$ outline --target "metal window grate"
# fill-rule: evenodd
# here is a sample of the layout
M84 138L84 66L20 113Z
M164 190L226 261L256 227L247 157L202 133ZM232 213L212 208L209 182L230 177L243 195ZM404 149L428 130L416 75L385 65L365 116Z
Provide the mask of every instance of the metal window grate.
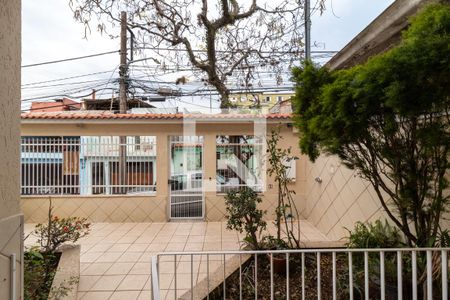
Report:
M140 136L139 139L133 136L124 138L126 142L121 144L119 136L86 136L56 137L31 136L22 138L21 149L21 195L81 195L104 194L136 194L152 192L156 190L155 182L156 178L156 138L152 136ZM119 155L121 147L124 153L124 171L123 180L120 179L120 160Z
M249 187L257 191L262 191L262 181L261 177L263 157L263 143L262 138L247 135L239 136L217 136L216 143L216 176L217 192L222 193L226 193L233 190L238 190L244 187Z

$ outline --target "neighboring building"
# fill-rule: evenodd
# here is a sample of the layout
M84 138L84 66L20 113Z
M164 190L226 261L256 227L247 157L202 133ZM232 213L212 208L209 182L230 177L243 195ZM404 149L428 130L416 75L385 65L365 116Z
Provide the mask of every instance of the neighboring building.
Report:
M84 99L80 102L75 101L66 97L49 101L35 101L31 103L30 111L37 112L58 112L65 111L88 110L113 111L119 111L119 98L99 99L95 99L95 91L94 91L91 99ZM154 99L145 100L141 99L129 99L127 103L129 110L136 109L155 109L155 106L151 105L148 101L156 100ZM155 101L160 101L159 98Z
M19 157L20 131L20 116L21 60L21 1L0 0L0 64L1 68L0 77L0 151L1 155L0 164L0 299L23 299L23 218L20 207L20 181L19 177L20 163Z
M291 90L285 90L283 91L274 91L260 92L256 91L251 93L234 93L230 95L229 99L232 104L237 107L252 108L257 107L258 103L263 111L266 112L272 107L279 102L285 101L290 99L295 93Z
M81 110L87 110L108 111L120 111L120 103L119 98L96 99L94 95L92 99L83 99L81 103ZM128 109L145 108L155 108L154 106L145 101L141 99L127 99L127 105Z
M284 100L277 103L271 108L270 108L269 112L272 113L290 114L293 113L292 100L290 99L286 100Z
M36 112L42 112L63 111L67 111L80 110L82 104L71 99L67 98L64 97L64 98L51 101L42 102L40 101L32 102L30 110Z

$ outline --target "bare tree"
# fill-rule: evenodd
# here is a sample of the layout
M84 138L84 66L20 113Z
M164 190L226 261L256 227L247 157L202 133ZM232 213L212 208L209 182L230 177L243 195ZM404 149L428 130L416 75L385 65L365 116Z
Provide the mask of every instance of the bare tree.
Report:
M69 0L76 20L84 24L88 31L94 25L101 31L105 31L108 24L118 23L120 19L120 11L128 11L128 26L135 31L139 47L152 50L161 57L177 64L186 63L205 76L205 82L213 86L221 97L221 108L231 107L229 99L230 89L226 80L231 77L239 78L240 86L247 89L254 78L255 70L259 67L279 68L281 64L292 63L302 57L303 49L303 29L304 21L303 0L169 0ZM325 0L318 0L318 5L321 10Z

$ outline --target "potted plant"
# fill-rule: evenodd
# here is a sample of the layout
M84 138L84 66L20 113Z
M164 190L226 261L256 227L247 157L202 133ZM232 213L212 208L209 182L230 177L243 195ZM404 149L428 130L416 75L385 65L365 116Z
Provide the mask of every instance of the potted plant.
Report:
M289 249L289 244L285 241L269 235L264 237L262 241L263 247L268 250L284 250ZM286 258L286 254L276 253L266 255L270 261L272 255L273 267L273 271L278 274L286 274L286 264L287 260Z

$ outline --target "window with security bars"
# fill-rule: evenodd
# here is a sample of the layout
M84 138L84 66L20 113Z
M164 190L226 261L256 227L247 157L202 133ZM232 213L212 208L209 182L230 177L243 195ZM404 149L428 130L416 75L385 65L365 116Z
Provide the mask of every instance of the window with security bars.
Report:
M262 181L261 177L263 158L263 142L262 138L257 137L250 135L241 135L237 136L225 135L221 135L216 137L216 184L218 193L226 193L233 190L238 190L244 187L248 187L258 191L262 191Z
M156 138L152 136L133 136L121 138L117 136L68 136L60 137L38 136L22 137L21 146L21 195L82 195L105 194L138 194L155 192L156 170Z

